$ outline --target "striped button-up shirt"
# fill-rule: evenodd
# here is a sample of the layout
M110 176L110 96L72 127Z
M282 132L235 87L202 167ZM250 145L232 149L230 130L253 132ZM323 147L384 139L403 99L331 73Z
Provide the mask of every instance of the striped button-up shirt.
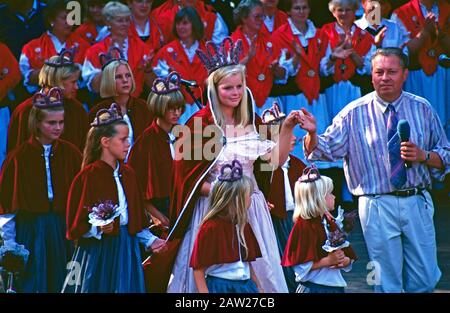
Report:
M387 129L386 125L388 113L387 107L388 103L379 98L375 91L348 104L333 120L332 125L328 127L324 134L318 137L318 146L306 157L311 161L317 160L334 161L344 158L344 173L351 193L358 196L362 195L387 193L396 190L389 180L390 174L390 165L388 160L387 137ZM408 121L411 129L410 141L423 150L436 152L440 157L444 165L444 169L429 168L424 163L412 162L412 168L407 169L407 181L403 189L418 187L431 188L431 176L442 181L450 169L450 147L443 128L438 116L427 100L406 92L402 92L401 96L391 104L394 106L399 120L404 119Z

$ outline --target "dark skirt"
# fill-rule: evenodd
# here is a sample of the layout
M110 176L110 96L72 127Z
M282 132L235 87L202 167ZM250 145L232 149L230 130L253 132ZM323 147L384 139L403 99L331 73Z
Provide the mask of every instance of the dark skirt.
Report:
M283 256L286 244L294 224L292 219L294 210L289 210L291 211L287 211L287 219L282 219L272 216L272 221L277 240L278 248L281 256ZM295 273L292 267L283 267L284 276L290 293L295 293L297 287L297 283L295 281Z
M65 239L65 217L54 213L34 214L19 211L16 217L16 242L25 246L30 252L29 258L25 268L25 271L18 276L16 287L19 292L35 293L60 292L66 275L66 268L69 258L73 251L73 244Z
M297 288L296 293L345 293L345 288L343 287L339 287L327 286L314 283L310 282L302 282L300 283L299 283Z
M206 276L206 282L207 286L210 293L258 293L257 285L251 279L245 280L232 280L220 278L212 276Z
M135 236L131 236L128 232L128 226L120 226L120 235L114 236L103 234L101 240L93 238L83 238L78 240L78 245L75 250L73 257L68 269L62 292L67 293L141 293L145 292L144 279L138 240Z

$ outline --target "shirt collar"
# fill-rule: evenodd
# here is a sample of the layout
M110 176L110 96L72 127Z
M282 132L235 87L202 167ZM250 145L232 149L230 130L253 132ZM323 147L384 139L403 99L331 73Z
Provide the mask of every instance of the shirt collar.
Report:
M306 33L303 34L300 30L298 30L292 21L291 18L288 18L288 22L291 28L293 35L300 36L302 36L307 39L312 38L314 37L316 33L316 29L313 23L313 22L308 19L306 22L307 26L307 30Z
M372 28L372 29L376 30L382 26L385 25L385 19L383 18L382 17L380 25L378 25L378 28L373 27L370 23L369 25L368 19L367 21L365 14L364 16L359 19L360 20L355 21L355 24L359 27L364 30L365 29L368 27Z
M282 166L282 168L288 169L289 168L290 156L288 156L287 160L285 162Z
M339 35L340 34L345 34L345 32L341 26L336 22L335 23L335 28ZM354 23L351 27L350 32L353 37L353 35L357 26Z
M383 113L385 113L389 104L393 105L394 108L397 113L403 97L404 92L402 90L402 92L398 98L394 101L390 103L390 102L385 101L379 97L376 91L374 91L374 100L377 105Z

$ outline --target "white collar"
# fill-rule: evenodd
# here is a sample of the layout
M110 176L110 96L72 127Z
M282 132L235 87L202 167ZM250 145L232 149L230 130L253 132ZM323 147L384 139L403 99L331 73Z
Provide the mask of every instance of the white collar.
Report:
M314 37L316 33L316 29L312 21L308 19L306 22L307 26L307 30L306 33L303 33L299 30L296 27L292 21L291 18L288 18L288 22L291 28L293 35L300 36L302 36L307 39L312 38Z

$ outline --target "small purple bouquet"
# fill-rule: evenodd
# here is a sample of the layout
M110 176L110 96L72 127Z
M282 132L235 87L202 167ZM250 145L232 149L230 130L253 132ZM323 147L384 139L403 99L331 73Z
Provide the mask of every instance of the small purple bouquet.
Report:
M27 262L29 257L29 251L22 245L12 242L14 243L6 243L0 247L0 268L8 274L8 286L7 293L14 293L16 292L13 286L14 280L14 275L24 271Z
M113 203L111 200L106 200L108 201L101 202L92 207L89 211L90 212L89 216L89 223L94 226L104 226L110 224L114 219L120 215L119 205Z
M348 247L350 244L347 239L350 232L353 229L356 217L357 216L356 211L344 214L344 211L339 205L338 210L338 216L332 221L328 221L324 216L323 223L324 227L327 238L325 244L321 247L327 252L331 252Z

